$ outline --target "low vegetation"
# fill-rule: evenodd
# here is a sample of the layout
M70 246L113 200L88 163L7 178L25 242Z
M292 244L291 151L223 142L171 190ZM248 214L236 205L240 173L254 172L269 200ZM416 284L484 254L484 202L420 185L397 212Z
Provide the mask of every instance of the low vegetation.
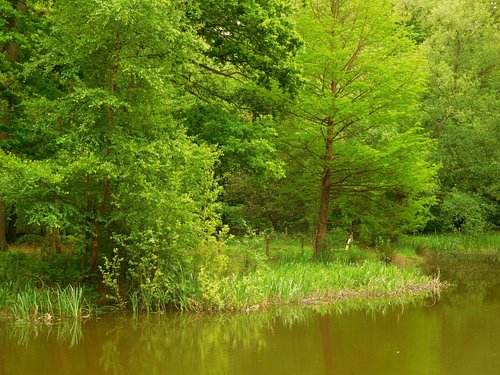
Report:
M280 305L305 305L331 303L347 300L400 299L422 297L438 293L443 285L437 278L424 275L411 261L406 262L411 266L403 266L398 259L415 259L409 254L403 255L396 253L392 255L394 263L388 259L389 251L382 249L363 249L355 246L348 249L331 250L323 259L312 261L313 249L302 242L302 237L275 236L271 238L262 236L248 236L233 239L216 251L211 248L194 254L174 276L157 273L143 279L141 283L124 276L131 265L125 264L117 253L113 259L106 259L99 276L81 273L79 257L73 251L44 254L25 245L0 254L0 310L4 316L10 317L17 321L51 323L68 318L84 318L101 311L114 310L141 312L160 312L172 309L195 312L248 311ZM95 277L99 277L101 288L95 289Z
M446 234L419 236L407 236L401 237L398 243L398 247L407 251L412 251L418 254L424 254L427 252L454 253L474 253L497 254L500 252L500 236L495 232L483 233L479 235L461 234Z
M92 297L91 289L80 283L75 254L51 254L47 257L43 257L38 253L31 253L15 251L0 253L0 315L11 317L17 321L53 323L66 318L84 318L90 316L93 307L90 301Z

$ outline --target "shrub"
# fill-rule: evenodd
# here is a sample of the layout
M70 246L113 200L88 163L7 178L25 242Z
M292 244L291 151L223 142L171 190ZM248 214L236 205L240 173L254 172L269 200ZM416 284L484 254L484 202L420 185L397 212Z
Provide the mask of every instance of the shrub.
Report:
M490 204L479 195L462 192L457 190L454 190L445 195L441 211L441 219L443 223L443 229L448 230L461 232L469 234L476 234L483 233L491 228L491 224L488 220L493 213L494 209Z

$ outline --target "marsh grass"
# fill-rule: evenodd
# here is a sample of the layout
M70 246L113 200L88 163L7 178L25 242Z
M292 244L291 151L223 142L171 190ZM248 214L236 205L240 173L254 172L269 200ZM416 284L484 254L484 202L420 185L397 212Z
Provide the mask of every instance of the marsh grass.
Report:
M57 300L59 308L59 314L63 316L69 316L73 318L80 318L88 311L87 304L83 296L83 288L79 287L74 287L70 285L63 289L59 287L56 291L57 296Z
M67 286L66 288L51 288L47 287L38 289L28 285L21 289L16 291L11 289L6 291L5 286L0 287L0 296L2 296L2 309L6 315L11 316L18 322L37 322L52 323L63 318L83 318L90 314L90 306L83 295L83 289L80 287Z
M363 249L353 245L347 252L343 244L331 249L321 260L312 260L312 245L303 236L251 236L232 239L223 251L215 252L197 260L199 267L192 278L186 281L179 290L182 290L183 310L203 312L208 311L245 311L267 308L271 306L329 304L350 299L369 304L375 300L390 299L388 300L419 298L438 293L443 286L437 278L426 276L411 263L404 267L388 264L387 255L378 249ZM137 301L132 298L130 302L136 312Z
M175 309L185 311L241 311L267 308L271 306L328 304L345 300L358 300L368 304L375 300L420 297L439 292L442 285L438 279L426 276L414 267L399 267L382 261L384 253L376 249L368 250L353 246L347 251L340 245L332 248L322 259L313 261L310 240L299 235L281 236L270 237L269 257L266 251L266 236L250 236L231 240L226 247L214 251L208 250L193 257L189 267L178 273L175 279L163 278L153 285L128 290L124 300L135 314L141 311L148 313ZM70 286L79 282L67 283L66 271L73 275L70 279L79 280L73 257L53 257L40 266L26 254L0 255L0 271L10 272L8 279L0 273L0 312L13 317L18 321L50 323L64 319L78 319L88 316L91 311L87 296L91 295L86 288ZM20 278L7 267L10 261L16 262L18 268L27 271ZM60 269L43 278L35 275L47 275L48 265L57 264ZM407 254L415 254L414 243L406 242ZM71 285L63 288L57 285Z
M420 271L416 269L406 269L374 260L348 264L339 261L319 262L305 262L300 259L296 261L281 262L270 266L265 264L254 271L243 274L230 273L230 274L211 275L211 293L208 298L195 298L194 301L202 301L192 306L197 311L220 311L249 310L260 309L278 305L330 303L346 299L355 299L368 301L381 298L420 297L438 293L442 285L437 278L426 276Z
M423 254L428 251L437 252L475 253L495 254L500 252L500 233L493 232L479 235L455 234L424 235L406 236L400 238L397 245L399 251L414 251L418 254Z

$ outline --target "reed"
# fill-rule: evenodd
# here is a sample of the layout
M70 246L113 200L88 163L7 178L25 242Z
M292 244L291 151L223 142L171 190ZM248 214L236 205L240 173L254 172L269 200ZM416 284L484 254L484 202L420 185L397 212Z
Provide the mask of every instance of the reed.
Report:
M133 291L130 295L130 297L129 298L132 310L133 313L136 314L139 312L140 304L140 299L139 295L137 291Z
M63 289L59 287L56 291L57 297L57 301L59 309L59 315L64 316L68 316L74 318L81 318L86 310L84 307L83 289L80 287L74 287L70 285Z
M453 234L424 235L406 236L400 238L398 242L398 248L407 248L412 249L417 253L423 253L427 251L440 252L478 253L496 253L500 252L500 234L495 232L478 235L470 235L457 233Z
M28 287L25 288L25 289L17 293L10 310L14 318L18 321L33 321L38 319L41 314L43 314L45 300L43 299L44 295L40 294L39 292Z
M217 289L218 296L212 300L223 301L222 305L211 305L207 300L201 308L207 310L234 310L263 308L270 305L295 304L325 303L347 298L362 299L428 295L439 290L440 284L438 280L424 275L419 271L402 269L392 265L387 265L381 262L370 261L359 265L348 265L337 262L321 263L309 263L297 262L285 263L271 269L261 270L244 275L233 274L220 279Z
M37 289L27 285L24 289L8 295L8 306L3 305L6 313L11 316L17 321L21 322L41 322L50 323L63 318L81 318L88 315L91 312L83 295L83 289L79 287L68 286L64 288L57 287L57 288L46 287Z
M15 284L11 281L0 284L0 309L4 309L11 305L12 301L15 297L16 293L15 288Z

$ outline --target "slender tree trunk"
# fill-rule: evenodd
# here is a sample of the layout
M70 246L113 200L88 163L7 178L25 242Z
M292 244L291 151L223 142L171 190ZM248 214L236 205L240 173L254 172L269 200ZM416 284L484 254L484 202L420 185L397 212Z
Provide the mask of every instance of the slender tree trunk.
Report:
M328 221L330 210L331 186L331 163L333 159L333 136L334 134L332 121L330 119L327 124L327 131L325 141L324 169L321 184L321 190L320 203L317 228L314 246L314 257L318 258L325 250L325 242L328 231Z
M9 243L15 243L17 239L17 214L15 210L15 206L13 209L11 206L11 210L10 214L8 211L7 227L7 231L6 236L8 244Z
M60 228L56 227L57 228L53 228L52 235L52 247L55 252L60 254L61 252L62 254L62 248L60 236Z
M4 200L0 197L0 251L7 250L7 240L6 236L7 232L7 208ZM7 134L0 131L0 141L7 139ZM1 120L3 124L4 123L8 123L8 116L2 116Z
M106 179L103 183L103 192L102 197L101 204L98 211L98 217L94 220L93 227L92 251L91 255L90 264L91 272L97 272L98 260L100 244L100 238L99 234L100 228L100 221L104 216L106 209L107 204L109 197L109 181Z
M321 183L320 208L319 207L318 221L314 245L314 257L318 258L323 254L326 249L326 245L325 241L328 233L328 222L330 211L331 187L331 179L333 155L334 127L334 119L336 111L336 106L335 102L337 94L337 82L333 80L330 84L330 88L333 99L332 106L332 116L325 120L326 124L325 149L323 175Z
M6 205L3 199L1 197L0 200L0 251L6 250L7 248L7 240L6 236L7 232L7 210ZM4 140L8 137L7 136L4 132L0 132L0 141ZM2 122L7 121L9 121L7 119L3 118L2 117Z
M7 237L6 239L7 231L7 208L5 202L0 199L0 251L7 249ZM19 61L20 53L20 46L16 43L8 43L3 46L3 49L7 57L11 62L15 62ZM24 1L11 1L12 7L21 12L24 12L28 9ZM8 21L8 28L14 31L18 26L17 22L14 18ZM4 125L8 127L10 120L8 113L7 113L2 116L1 120ZM9 136L4 132L0 132L0 140L6 140ZM12 104L11 99L9 96L9 108Z
M62 248L60 236L60 228L55 226L52 230L52 249L57 253L62 253ZM55 198L55 206L58 211L61 207L61 202L59 198Z
M4 201L0 199L0 251L4 251L7 249L6 228L6 224L7 212L6 205Z
M101 203L98 211L98 215L93 224L93 229L92 250L90 264L91 272L97 272L98 260L100 244L100 220L104 217L108 203L110 191L109 179L105 178L103 182ZM119 54L121 47L121 39L119 31L117 30L115 42L115 61L111 73L111 93L116 95L117 88L116 83L116 79L119 67L118 63L119 59ZM111 154L111 148L113 136L114 116L114 108L109 105L108 112L107 134L106 145L106 149L105 153L107 159Z

